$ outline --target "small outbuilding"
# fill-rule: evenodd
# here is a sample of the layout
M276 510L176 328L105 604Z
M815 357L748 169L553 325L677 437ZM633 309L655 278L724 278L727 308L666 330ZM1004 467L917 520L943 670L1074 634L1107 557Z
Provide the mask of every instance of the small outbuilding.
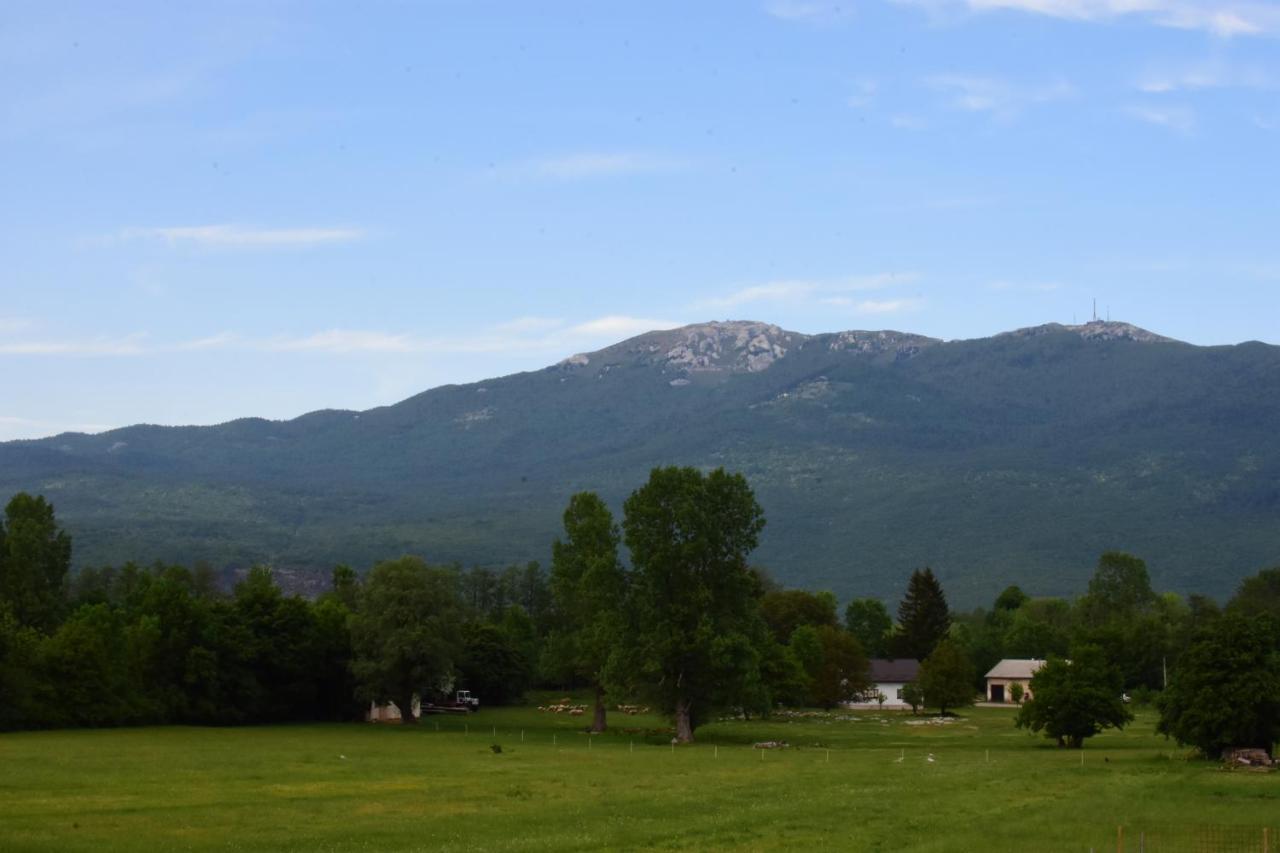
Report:
M1009 689L1015 684L1021 684L1024 699L1032 698L1030 683L1032 677L1046 661L1038 659L1003 659L986 674L986 698L989 703L1006 703L1014 701Z

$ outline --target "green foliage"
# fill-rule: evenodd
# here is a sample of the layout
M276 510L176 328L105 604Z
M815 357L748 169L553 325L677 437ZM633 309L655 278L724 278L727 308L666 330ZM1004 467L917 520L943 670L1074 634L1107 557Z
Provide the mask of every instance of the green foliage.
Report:
M1129 554L1109 550L1101 556L1089 584L1084 607L1088 618L1095 624L1128 618L1153 606L1156 600L1145 561Z
M619 533L611 512L597 494L582 491L571 498L563 516L565 539L554 541L550 584L555 615L555 626L546 648L551 656L543 665L582 679L597 690L592 729L601 732L606 726L604 691L607 667L622 637L624 624L621 609L627 594L627 577L618 558Z
M615 677L648 692L676 721L676 738L690 742L695 728L718 704L738 705L762 684L758 649L765 629L758 610L756 581L748 569L747 557L755 547L764 524L763 513L744 477L717 469L706 475L694 468L654 468L647 483L627 498L623 526L634 569L628 608L628 635L621 646Z
M486 705L504 705L518 702L528 687L532 673L530 663L519 650L513 640L499 627L489 623L473 621L465 624L460 633L461 647L456 666L459 687L468 689Z
M1029 601L1029 597L1018 585L1011 585L1001 592L994 602L993 611L997 613L1002 612L1011 612L1016 611Z
M940 714L946 714L948 710L973 704L975 692L973 688L974 668L963 648L950 639L943 639L921 664L918 679L926 703L938 708Z
M810 592L802 590L778 590L766 592L760 599L760 612L778 642L787 642L798 626L805 625L816 627L823 626L836 626L836 602L827 594Z
M1271 750L1280 737L1280 623L1267 617L1249 618L1230 614L1211 623L1200 632L1171 674L1170 687L1157 699L1160 712L1158 731L1213 757L1232 747L1253 747Z
M13 497L5 507L4 518L0 522L0 606L6 606L19 623L44 631L52 631L62 617L65 608L64 587L71 560L71 538L57 523L52 505L41 496L34 497L21 491Z
M840 703L852 700L864 693L871 686L868 660L856 638L842 629L827 624L816 629L821 655L820 663L812 677L811 696L813 704L829 709Z
M847 606L845 612L845 628L856 637L867 655L873 658L881 658L888 654L890 637L893 625L889 612L881 600L869 598L862 598L851 601Z
M904 598L898 608L898 631L893 639L898 656L922 660L928 657L937 645L946 635L951 625L951 615L941 586L930 567L912 572Z
M1280 566L1273 568L1265 569L1243 580L1236 593L1228 603L1227 608L1229 612L1249 617L1268 616L1280 620Z
M1020 682L1013 682L1009 687L1009 696L1016 705L1021 705L1025 695L1025 690L1023 686Z
M373 702L395 701L406 724L415 722L412 711L414 695L425 699L448 688L459 653L458 642L461 612L455 572L430 566L414 556L377 564L367 576L361 596L360 609L351 622L353 650L352 668L362 697Z
M1081 748L1085 739L1096 735L1108 728L1122 728L1134 718L1121 699L1122 685L1120 677L1107 663L1100 648L1086 645L1073 648L1071 661L1053 656L1032 677L1030 687L1032 697L1020 708L1016 723L1018 727L1041 733L1057 741L1059 746Z
M919 710L924 706L925 698L924 692L919 683L913 681L908 683L902 688L901 697L911 708L913 715L918 714Z

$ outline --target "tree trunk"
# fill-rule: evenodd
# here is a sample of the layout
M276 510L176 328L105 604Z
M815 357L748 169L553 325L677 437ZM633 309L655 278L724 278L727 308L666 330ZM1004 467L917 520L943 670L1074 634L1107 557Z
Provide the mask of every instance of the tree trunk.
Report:
M606 707L604 701L604 691L601 685L597 684L595 687L595 702L592 726L590 730L593 733L601 733L607 730L606 711Z
M675 710L676 740L681 743L693 743L693 731L691 715L691 703L684 697L677 699Z
M1077 749L1082 749L1084 737L1077 735L1072 735L1069 739L1070 748Z
M413 710L413 695L408 693L407 697L402 697L396 700L396 704L400 711L402 725L412 725L416 724L417 720Z

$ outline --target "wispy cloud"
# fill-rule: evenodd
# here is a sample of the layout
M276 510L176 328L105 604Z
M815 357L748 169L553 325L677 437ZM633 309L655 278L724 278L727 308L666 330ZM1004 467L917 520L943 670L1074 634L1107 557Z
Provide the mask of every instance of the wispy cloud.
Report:
M1277 80L1274 74L1258 68L1246 68L1230 66L1220 61L1214 61L1177 68L1151 69L1138 78L1134 86L1140 91L1151 94L1231 88L1265 90L1277 88Z
M362 239L367 234L363 229L350 227L312 227L266 228L229 224L210 225L127 228L117 233L109 242L124 240L160 240L172 246L190 246L215 249L245 249L308 248L325 245L348 243Z
M123 338L106 338L100 337L78 340L46 340L0 341L0 355L35 356L124 356L139 355L147 352L143 342L143 336L136 335Z
M9 415L0 415L0 441L27 438L37 435L53 435L68 432L98 433L115 428L114 425L94 423L73 423L49 421Z
M538 177L562 180L579 180L641 174L655 174L679 171L687 167L688 163L679 159L651 153L629 151L599 152L581 152L531 161L525 168L520 170Z
M975 12L1010 10L1082 22L1107 22L1125 18L1141 19L1161 27L1200 31L1220 37L1274 35L1280 32L1280 8L1275 3L1231 0L893 0L895 2L935 9L941 6L959 6Z
M835 279L811 280L799 279L779 280L746 286L720 297L705 299L695 303L695 307L718 309L736 308L745 305L766 302L789 302L822 301L832 305L828 300L850 292L871 291L912 282L917 279L916 273L884 273Z
M893 127L904 130L919 131L927 129L929 126L928 120L920 116L911 114L899 113L890 117L890 123Z
M0 316L0 334L9 334L21 331L30 327L30 321L24 318L14 317L6 317Z
M868 78L862 78L854 81L853 86L853 93L847 99L847 104L854 108L863 108L871 105L874 101L880 87L876 80Z
M1185 106L1173 106L1135 105L1128 107L1124 110L1125 114L1137 120L1169 129L1181 133L1188 133L1194 129L1196 121L1196 117L1193 110Z
M848 2L830 2L826 0L770 0L764 4L765 13L782 20L815 23L832 23L852 16L854 10L852 0Z
M1007 121L1028 107L1070 97L1076 93L1074 89L1067 81L1059 80L1039 86L1031 87L1020 85L1004 79L960 74L940 74L926 79L928 85L946 96L950 107L963 111L986 113Z
M333 355L434 353L449 354L516 352L554 352L592 344L607 344L651 330L678 327L683 321L625 315L607 315L577 322L526 316L478 330L475 334L431 336L399 331L333 328L304 334L249 337L230 332L175 342L152 342L143 334L114 339L103 338L8 341L0 339L0 355L23 356L109 357L158 355L225 350L276 353L316 353Z
M853 314L868 315L881 315L906 312L918 309L924 305L924 300L920 298L907 298L887 300L881 300L867 299L859 300L847 297L830 297L822 299L823 303L831 306L850 310Z
M986 289L1001 292L1031 292L1042 293L1055 291L1061 288L1060 284L1053 282L1017 282L1005 280L997 280L986 283Z

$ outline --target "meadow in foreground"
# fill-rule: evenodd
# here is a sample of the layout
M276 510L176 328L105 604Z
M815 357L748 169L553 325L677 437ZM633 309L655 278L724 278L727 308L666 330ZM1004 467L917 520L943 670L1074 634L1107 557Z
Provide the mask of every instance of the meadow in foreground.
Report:
M1093 738L1083 751L1060 750L1013 727L1011 710L978 708L943 726L904 714L867 711L764 721L721 721L699 728L697 745L672 748L658 718L613 716L611 732L593 737L580 732L584 721L525 708L486 709L468 718L424 719L419 727L361 724L226 728L172 727L0 734L0 849L9 850L592 850L628 847L893 850L1114 850L1123 824L1127 848L1261 850L1263 827L1270 823L1273 851L1280 819L1280 775L1222 771L1211 763L1185 760L1184 752L1152 734L1154 715L1142 713L1128 731ZM752 743L785 739L788 749L755 750Z

